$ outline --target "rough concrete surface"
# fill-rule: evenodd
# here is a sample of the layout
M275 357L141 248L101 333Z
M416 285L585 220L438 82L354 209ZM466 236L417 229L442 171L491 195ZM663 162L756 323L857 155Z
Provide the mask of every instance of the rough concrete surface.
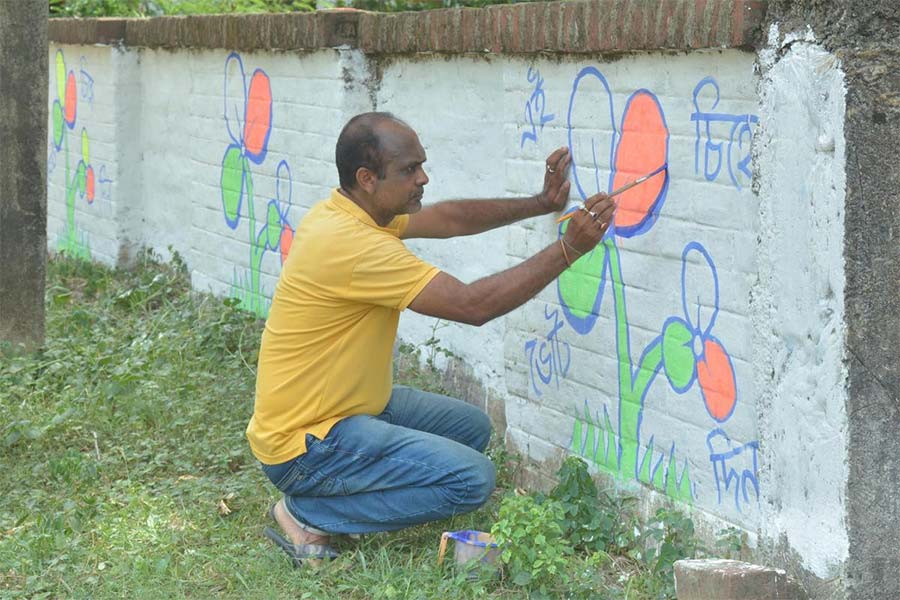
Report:
M0 141L0 287L0 339L31 348L44 343L44 298L47 224L46 217L47 196L46 177L47 95L48 66L46 59L47 37L47 14L45 6L34 3L22 5L10 2L0 2Z
M789 578L784 570L767 567L734 560L708 559L696 559L675 561L675 578L676 592L678 600L804 600L808 597L799 586Z

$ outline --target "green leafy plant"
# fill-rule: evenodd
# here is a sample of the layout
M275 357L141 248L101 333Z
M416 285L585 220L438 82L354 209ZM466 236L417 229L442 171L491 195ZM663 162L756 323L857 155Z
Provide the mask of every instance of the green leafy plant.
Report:
M449 359L458 358L456 354L442 345L438 332L448 326L448 322L436 318L431 327L429 338L420 344L402 342L397 346L398 359L395 363L395 376L401 373L414 387L442 394L449 394L442 380L442 373L438 366L438 357L443 356Z
M526 586L536 594L546 596L553 590L564 586L568 582L567 559L572 553L571 546L563 540L563 530L559 523L563 520L564 510L559 502L549 499L540 503L531 495L509 494L502 500L499 510L499 516L491 531L501 550L501 561L505 567L507 579L516 586Z
M713 551L715 555L722 558L733 559L738 559L745 544L746 533L734 526L721 529L717 533Z
M649 591L654 597L675 598L674 577L674 561L686 558L693 558L703 552L703 548L695 533L693 521L679 510L667 508L659 508L652 519L647 525L643 535L645 546L643 559L649 570L651 577L647 579Z
M445 8L466 7L482 7L500 4L508 4L537 1L535 0L335 0L334 5L338 7L350 7L363 10L387 12L416 11Z
M283 12L306 12L316 10L316 0L49 0L49 17L149 17L167 15Z
M564 533L575 548L596 552L624 554L636 546L635 531L638 531L638 524L630 505L636 500L632 497L621 497L605 492L599 492L589 473L586 461L571 455L563 463L557 474L558 484L551 490L549 497L561 503L565 515L561 523Z

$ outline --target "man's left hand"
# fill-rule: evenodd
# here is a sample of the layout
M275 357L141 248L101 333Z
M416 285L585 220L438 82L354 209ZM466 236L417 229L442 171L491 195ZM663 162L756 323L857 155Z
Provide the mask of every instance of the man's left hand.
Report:
M562 210L566 206L570 184L567 180L569 166L571 161L567 147L561 147L548 156L545 162L544 184L542 192L535 197L539 205L548 213Z

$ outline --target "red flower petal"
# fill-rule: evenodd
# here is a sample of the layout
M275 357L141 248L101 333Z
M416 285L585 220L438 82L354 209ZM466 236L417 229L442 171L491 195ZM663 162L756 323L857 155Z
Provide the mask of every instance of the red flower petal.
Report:
M70 127L74 126L76 116L77 98L76 83L74 73L70 71L67 78L65 92L65 120Z
M267 75L261 70L256 70L253 75L249 87L244 134L244 142L247 153L257 164L261 162L265 152L271 126L272 106L272 98L270 81Z
M612 188L614 190L640 177L657 169L667 162L668 131L660 105L653 94L645 90L639 90L630 98L623 117L621 137L615 156L615 172ZM665 196L667 173L663 171L637 186L617 196L617 209L614 221L617 235L627 237L641 233L656 220L653 213L656 205Z
M697 376L707 410L712 418L719 422L723 422L730 417L736 402L736 383L733 368L729 357L722 345L715 339L709 338L704 340L704 355L697 363Z
M294 231L288 225L283 225L280 241L281 262L283 265L286 260L294 238Z
M92 203L95 197L95 181L93 168L89 165L86 170L86 193L88 202Z

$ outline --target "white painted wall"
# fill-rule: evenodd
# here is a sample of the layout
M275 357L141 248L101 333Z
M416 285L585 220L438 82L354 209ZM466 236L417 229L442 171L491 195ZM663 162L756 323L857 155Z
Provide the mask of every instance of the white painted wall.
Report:
M785 538L807 567L824 578L839 570L847 552L843 489L846 484L843 346L843 81L832 56L808 43L796 45L776 64L773 47L760 56L736 51L709 51L680 55L644 54L603 62L582 57L529 61L523 58L394 58L385 64L376 83L371 62L355 50L330 50L307 54L132 50L69 46L51 49L50 103L56 98L55 63L57 49L77 76L82 68L93 78L93 101L80 100L76 130L85 127L91 138L91 164L109 178L91 204L75 193L74 227L89 240L91 257L111 264L146 244L168 257L168 246L185 256L196 288L243 298L247 306L263 314L280 270L280 252L267 245L254 252L252 240L295 227L308 208L338 183L332 157L336 136L349 116L374 108L391 111L415 127L428 154L426 202L451 198L528 196L540 190L545 157L559 146L571 146L576 164L571 202L609 188L616 152L640 136L642 149L667 138L668 187L651 220L638 235L610 237L609 254L597 254L591 269L576 268L520 309L479 329L453 324L439 330L440 344L463 358L487 386L507 399L508 442L539 460L575 452L628 488L672 496L692 506L699 520L734 524L767 542ZM557 240L557 225L549 215L469 239L409 242L414 251L466 282L512 266ZM228 217L223 204L223 157L231 143L243 157L254 153L241 139L242 125L227 115L242 114L246 91L257 69L269 80L273 115L265 157L247 165L255 193L243 197L239 216ZM50 248L56 249L67 226L63 153L53 150L49 172ZM408 312L401 320L401 337L420 344L431 335L434 321ZM590 302L601 292L595 318L570 312L580 288ZM680 342L662 344L663 332L698 330ZM735 394L717 394L707 373L734 387ZM655 159L640 151L635 169L651 170ZM648 133L647 126L661 116L666 130ZM68 164L79 159L71 138ZM646 350L645 377L636 369ZM270 203L275 221L265 224ZM638 117L640 106L656 109Z

